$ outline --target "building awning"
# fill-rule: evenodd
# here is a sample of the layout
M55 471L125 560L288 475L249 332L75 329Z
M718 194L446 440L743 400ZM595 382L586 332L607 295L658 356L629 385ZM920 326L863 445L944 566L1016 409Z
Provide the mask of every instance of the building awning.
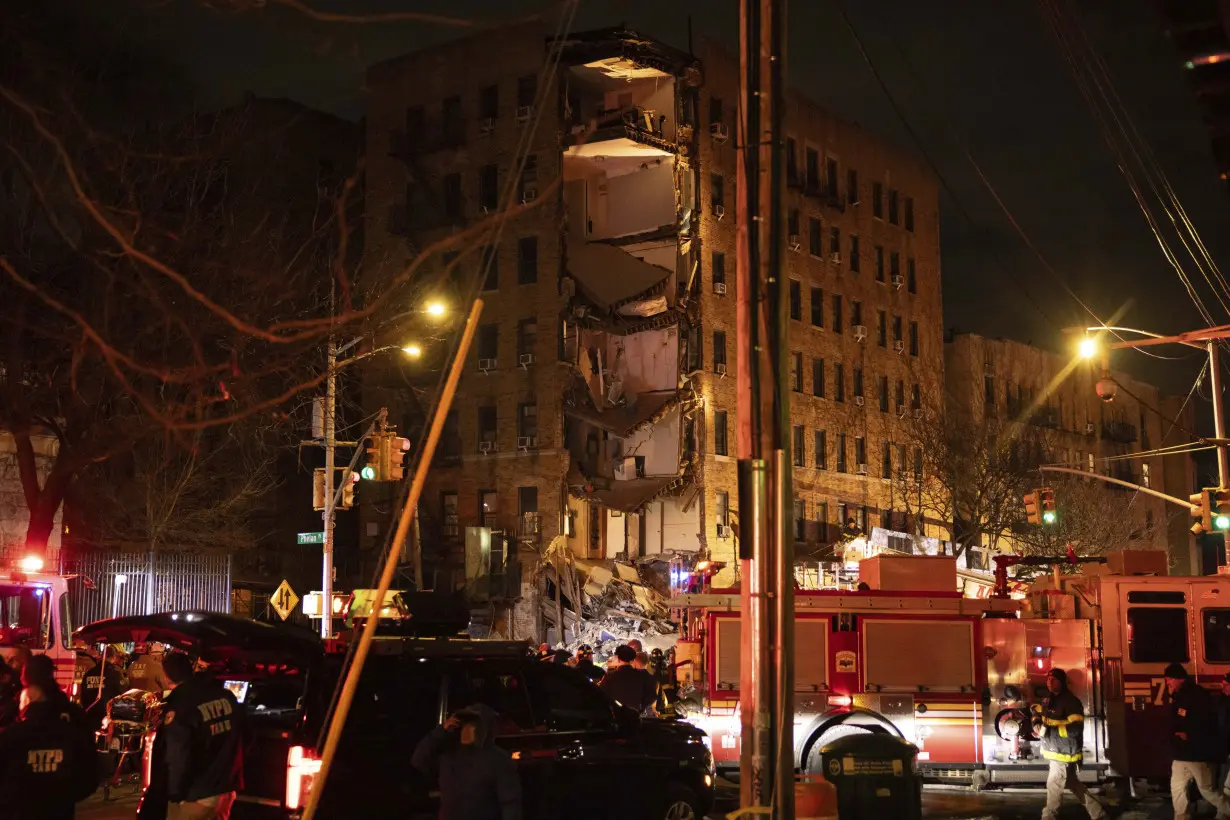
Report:
M679 394L676 390L639 393L634 403L597 411L587 404L583 406L566 407L565 412L568 416L594 425L620 438L627 438L646 425L654 423L663 417L679 403Z
M656 500L683 486L686 480L683 476L664 476L666 477L647 478L613 482L610 488L594 489L590 492L577 494L578 497L612 510L628 513L634 513Z
M647 294L650 290L663 284L673 271L649 263L609 244L570 238L567 244L569 274L574 278L581 293L598 308L609 311L623 303Z

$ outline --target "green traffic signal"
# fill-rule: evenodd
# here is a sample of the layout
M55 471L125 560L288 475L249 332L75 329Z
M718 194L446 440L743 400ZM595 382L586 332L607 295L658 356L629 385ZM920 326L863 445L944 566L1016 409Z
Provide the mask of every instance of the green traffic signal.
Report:
M1056 512L1052 510L1047 510L1043 512L1042 519L1044 524L1055 524L1057 517ZM1230 525L1230 521L1226 521L1228 525Z
M362 468L360 474L363 479L367 480L371 480L375 478L376 472L374 468L370 465Z
M1220 514L1215 517L1213 522L1216 529L1225 531L1226 530L1230 530L1230 515Z

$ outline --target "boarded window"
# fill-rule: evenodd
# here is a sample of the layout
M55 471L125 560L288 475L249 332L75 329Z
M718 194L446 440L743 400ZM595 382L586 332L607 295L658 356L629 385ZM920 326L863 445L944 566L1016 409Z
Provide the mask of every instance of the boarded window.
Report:
M975 681L972 623L966 622L871 620L866 618L863 622L864 648L864 679L867 685L879 686L883 691L960 691L964 687L973 688ZM918 648L926 646L928 651L919 653Z

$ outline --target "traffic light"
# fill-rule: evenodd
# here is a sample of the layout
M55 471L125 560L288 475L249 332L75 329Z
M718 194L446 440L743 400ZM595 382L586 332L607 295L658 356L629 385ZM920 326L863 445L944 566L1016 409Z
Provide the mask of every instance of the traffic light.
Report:
M339 509L348 509L354 506L355 489L360 477L359 473L352 471L346 471L343 481L342 494L340 502Z
M361 475L363 479L375 481L383 481L388 480L387 474L388 454L390 435L382 431L371 435L368 439L368 445L366 449L367 457L367 464L362 468Z
M325 509L326 488L325 483L325 471L322 467L314 470L313 480L313 510L322 511Z
M1190 530L1195 536L1212 530L1212 511L1216 500L1213 495L1218 492L1215 488L1204 488L1199 492L1189 496L1189 501L1191 505L1191 514L1194 520Z
M401 481L405 474L405 459L411 447L410 439L392 436L387 439L386 451L388 460L387 465L386 479L390 481Z
M1210 490L1210 512L1214 529L1224 532L1230 531L1230 489L1219 488Z
M1039 491L1035 491L1024 495L1024 502L1026 513L1027 522L1031 524L1040 524L1042 520L1041 517L1041 509L1039 495Z
M1054 489L1048 488L1041 488L1037 493L1041 510L1041 520L1043 524L1052 525L1057 522L1057 514Z

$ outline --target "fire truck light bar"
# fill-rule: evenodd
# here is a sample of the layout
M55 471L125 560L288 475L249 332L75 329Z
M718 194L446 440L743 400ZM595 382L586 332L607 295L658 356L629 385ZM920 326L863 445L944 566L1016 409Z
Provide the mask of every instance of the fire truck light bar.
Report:
M36 573L41 571L44 566L44 562L43 558L37 555L32 554L21 558L18 562L18 567L22 572L29 573Z

